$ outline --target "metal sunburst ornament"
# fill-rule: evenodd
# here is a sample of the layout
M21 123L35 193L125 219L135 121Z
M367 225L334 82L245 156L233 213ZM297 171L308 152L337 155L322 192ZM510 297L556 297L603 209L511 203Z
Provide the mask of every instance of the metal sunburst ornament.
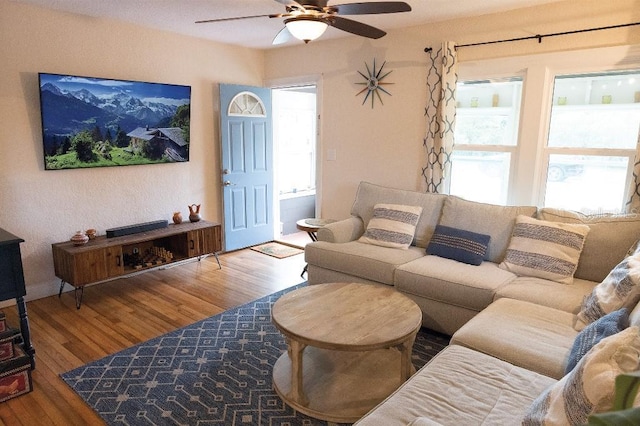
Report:
M363 72L357 71L365 80L365 82L360 82L355 84L366 86L362 90L357 93L356 96L366 92L362 105L366 102L369 97L371 97L371 108L373 108L375 98L377 97L383 106L383 102L379 92L383 92L390 96L392 95L381 86L386 85L395 84L381 81L388 76L392 71L389 71L383 74L383 69L386 63L385 60L379 70L376 69L376 62L374 58L372 67L371 69L365 61L365 65L368 75L365 75Z

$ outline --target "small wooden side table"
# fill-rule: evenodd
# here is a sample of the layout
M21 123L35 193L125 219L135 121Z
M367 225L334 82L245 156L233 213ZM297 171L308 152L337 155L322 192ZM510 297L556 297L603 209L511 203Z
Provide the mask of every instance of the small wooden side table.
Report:
M317 241L317 231L328 224L335 222L335 220L331 219L322 219L309 218L305 219L297 220L296 225L297 229L308 233L312 241Z
M336 222L336 220L332 219L322 219L308 218L296 221L296 228L307 233L313 242L317 241L317 231L321 228L331 223ZM305 265L301 274L301 277L304 278L304 275L307 271L309 265Z

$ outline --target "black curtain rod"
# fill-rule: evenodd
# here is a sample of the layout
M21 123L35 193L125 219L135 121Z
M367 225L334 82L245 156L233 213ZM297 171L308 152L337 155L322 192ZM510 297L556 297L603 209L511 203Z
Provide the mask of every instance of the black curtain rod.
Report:
M581 33L604 30L615 29L620 28L640 25L640 22L635 22L633 23L622 24L603 27L585 29L545 34L539 34L531 36L522 37L509 39L497 40L485 42L458 45L454 48L468 47L501 43L537 39L540 44L543 38L567 35ZM423 50L426 52L430 52L433 48L427 47Z

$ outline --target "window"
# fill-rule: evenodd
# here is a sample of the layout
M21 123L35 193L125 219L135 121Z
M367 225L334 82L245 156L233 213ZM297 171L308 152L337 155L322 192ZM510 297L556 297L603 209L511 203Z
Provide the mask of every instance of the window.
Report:
M632 181L632 171L640 127L640 46L617 46L603 48L471 61L459 63L458 106L451 174L447 177L451 194L477 201L501 204L545 206L580 211L587 214L623 211Z
M263 103L261 99L253 93L244 91L238 94L230 102L227 114L230 116L243 116L262 117L266 116L266 111Z
M457 107L454 151L452 157L452 168L450 186L450 193L471 200L499 204L507 204L508 187L512 158L516 150L522 86L522 78L512 78L499 81L470 81L457 83Z
M621 211L626 197L626 180L633 162L640 124L640 72L612 72L587 75L556 76L553 91L553 103L545 157L547 172L544 199L544 206L572 209L588 213Z

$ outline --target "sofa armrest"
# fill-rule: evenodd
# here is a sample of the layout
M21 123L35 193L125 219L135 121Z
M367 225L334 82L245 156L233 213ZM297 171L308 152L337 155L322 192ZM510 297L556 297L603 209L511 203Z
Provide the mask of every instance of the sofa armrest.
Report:
M352 216L350 218L329 224L323 227L318 230L318 240L321 241L336 243L343 243L356 240L364 233L364 224L361 218Z

